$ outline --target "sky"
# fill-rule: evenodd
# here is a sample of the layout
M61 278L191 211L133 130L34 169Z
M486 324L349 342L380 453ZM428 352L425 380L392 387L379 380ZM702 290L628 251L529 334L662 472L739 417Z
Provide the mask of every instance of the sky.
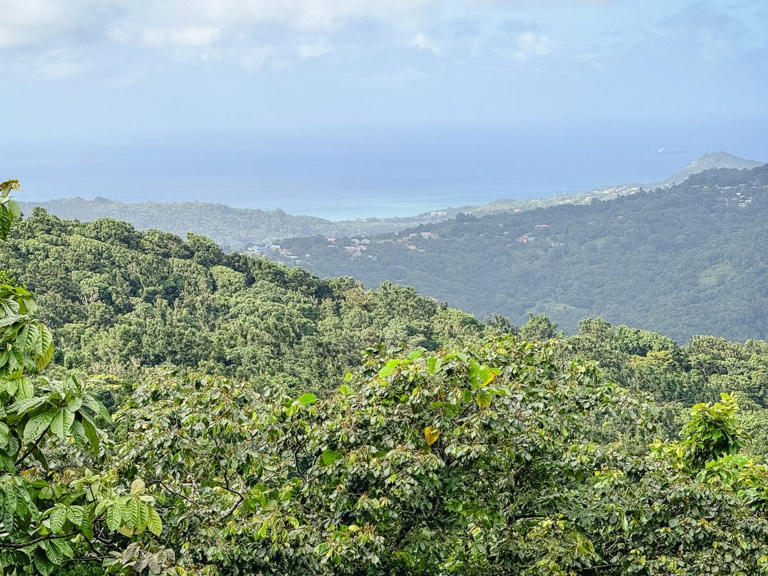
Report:
M0 143L0 176L22 179L22 199L96 195L123 200L202 200L331 216L407 215L421 209L511 197L538 196L611 184L660 180L701 154L717 150L768 161L768 0L567 0L0 0L0 118L5 136Z

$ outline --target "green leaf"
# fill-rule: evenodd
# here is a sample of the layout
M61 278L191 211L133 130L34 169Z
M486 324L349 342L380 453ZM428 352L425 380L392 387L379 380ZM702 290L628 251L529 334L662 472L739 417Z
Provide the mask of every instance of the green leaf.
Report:
M45 556L40 548L34 556L34 564L37 572L43 576L50 576L50 575L56 566L49 561L46 554Z
M392 359L386 363L384 367L382 367L378 373L379 377L383 378L387 376L393 372L401 363L401 361L397 359Z
M84 515L82 507L78 506L67 506L66 511L67 518L75 527L80 527L84 519Z
M54 565L59 566L64 562L64 558L57 546L52 545L52 541L45 541L40 545L45 551L48 560Z
M90 409L94 414L102 418L107 421L111 421L111 416L105 406L99 401L90 394L84 394L82 399L83 405Z
M310 405L314 404L317 400L317 398L315 394L309 393L305 393L298 398L299 402L305 405Z
M11 380L7 380L3 383L5 387L6 393L11 397L15 397L16 393L19 388L19 379L13 379ZM7 361L7 351L2 353ZM0 358L0 368L3 365L2 358Z
M98 433L95 426L89 417L83 416L81 423L82 423L84 434L88 440L93 451L95 452L98 450L99 442L99 438Z
M53 412L44 412L34 416L28 420L24 428L23 435L23 439L25 443L30 443L36 441L46 430L52 423Z
M126 503L123 508L123 518L131 527L136 527L139 521L139 501L134 498L130 498Z
M481 408L487 408L491 405L492 395L491 393L485 390L481 390L477 392L476 399L477 405Z
M4 450L8 447L9 443L10 435L10 431L8 427L5 423L0 421L0 450Z
M149 514L149 518L147 524L148 528L154 535L159 536L162 530L162 522L160 517L158 513L152 507L148 507Z
M25 377L18 380L19 384L18 389L15 394L16 398L20 400L28 399L34 397L34 384L30 378Z
M141 532L145 530L149 521L149 506L145 503L139 500L136 500L138 507L138 518L136 526L137 532Z
M46 402L46 399L42 397L36 397L32 398L29 398L18 401L11 405L7 410L10 413L14 413L21 416L33 410Z
M47 542L47 547L46 552L49 559L53 562L52 555L60 561L54 563L61 565L67 560L73 557L74 552L70 545L66 541L59 539L55 540L51 540Z
M116 531L120 526L122 522L122 515L123 507L119 500L110 505L107 509L106 514L106 520L108 528L112 531Z
M49 522L50 528L53 532L58 533L62 530L67 518L67 511L65 506L61 505L58 505L52 509L49 518Z
M42 370L46 365L50 363L53 358L54 350L53 337L50 331L46 326L39 324L40 333L39 344L40 342L39 354L37 358L37 366L38 370Z
M71 427L74 421L74 413L64 406L55 412L51 424L51 432L60 438L65 438Z
M329 466L336 462L336 461L342 457L342 453L341 452L329 449L327 449L322 452L321 458L324 466Z

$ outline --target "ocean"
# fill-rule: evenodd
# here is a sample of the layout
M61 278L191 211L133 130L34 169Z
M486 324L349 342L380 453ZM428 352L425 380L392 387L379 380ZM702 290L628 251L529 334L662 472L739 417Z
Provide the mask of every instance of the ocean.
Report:
M437 209L489 202L497 199L545 197L613 185L661 181L703 153L721 150L757 160L768 160L768 122L717 123L713 121L692 127L660 122L622 122L595 124L582 121L499 127L373 127L322 128L285 130L274 129L245 134L156 135L144 138L78 141L27 141L20 139L0 144L0 178L20 178L24 189L17 195L20 200L99 196L122 201L215 201L238 207L273 209L334 219L407 216Z

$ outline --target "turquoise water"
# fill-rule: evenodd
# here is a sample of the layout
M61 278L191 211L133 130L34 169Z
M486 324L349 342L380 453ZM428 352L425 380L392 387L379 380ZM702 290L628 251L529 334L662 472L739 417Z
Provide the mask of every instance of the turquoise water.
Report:
M750 158L768 160L768 121L745 121L741 123L705 123L695 126L676 126L663 122L603 124L575 123L521 127L470 129L451 128L325 131L306 133L223 136L156 137L150 140L118 142L37 142L9 141L0 143L0 176L22 180L21 200L41 200L58 197L99 196L125 201L209 201L250 208L275 209L336 219L367 217L408 216L435 209L488 202L500 198L544 197L616 184L660 181L703 153L722 150ZM677 153L657 153L662 146Z

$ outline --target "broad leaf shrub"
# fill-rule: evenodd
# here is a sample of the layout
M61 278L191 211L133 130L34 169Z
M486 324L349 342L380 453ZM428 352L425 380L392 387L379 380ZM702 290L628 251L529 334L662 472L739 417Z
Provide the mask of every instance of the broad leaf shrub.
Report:
M101 566L106 553L121 549L129 537L148 531L159 535L163 525L153 506L154 498L146 492L142 480L135 480L129 489L123 488L114 470L98 470L104 434L98 427L111 421L105 407L89 392L86 382L73 375L62 380L50 379L39 374L53 359L53 338L48 328L34 317L37 307L31 293L14 283L6 272L0 285L0 568L3 574L61 574L63 569L81 573ZM0 183L0 240L4 240L20 215L18 205L9 196L10 191L19 188L16 180ZM124 564L112 562L115 571L122 571Z
M711 472L725 466L734 477L727 483L690 466L689 445L698 425L690 424L681 443L660 443L640 451L625 441L647 430L648 405L606 381L593 363L565 359L558 341L532 343L506 337L453 351L397 353L395 357L371 349L362 367L334 395L321 400L309 392L296 399L274 388L262 394L234 381L191 373L165 372L138 386L130 402L118 414L120 457L127 470L157 484L159 510L165 520L164 545L179 550L179 560L191 574L643 574L760 573L768 547L764 510L765 466L746 458L731 460L737 452L711 452L705 464ZM710 436L733 429L732 408L709 404L705 410L725 417L713 420ZM696 408L692 423L705 408Z

